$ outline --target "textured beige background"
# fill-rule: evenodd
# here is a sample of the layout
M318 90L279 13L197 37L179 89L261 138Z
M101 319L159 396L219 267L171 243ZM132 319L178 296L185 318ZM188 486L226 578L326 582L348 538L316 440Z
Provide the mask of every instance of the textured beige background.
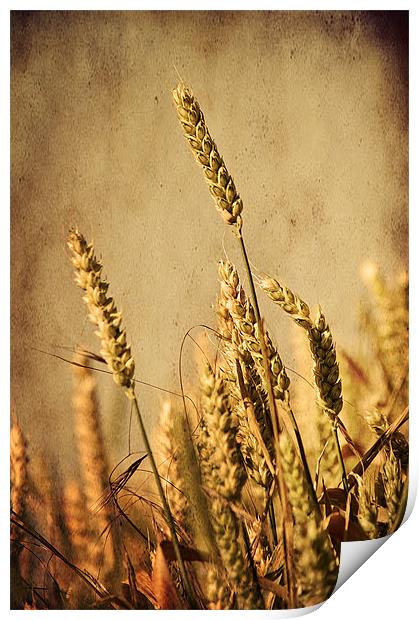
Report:
M178 80L174 66L194 90L206 114L207 121L244 200L244 217L250 255L255 267L277 274L311 304L321 302L338 342L350 348L356 321L356 302L361 292L358 275L359 264L367 257L378 260L389 273L405 264L407 251L407 14L371 13L191 12L59 13L12 13L12 405L36 449L48 451L63 463L72 463L71 367L36 351L35 347L62 354L60 347L82 343L98 350L78 290L74 285L65 247L66 230L75 223L97 246L132 340L140 377L175 390L178 386L177 367L180 342L185 331L197 322L215 325L211 308L217 287L216 264L224 249L239 262L234 239L216 212L200 172L184 143L169 93ZM114 459L127 450L129 410L111 380L100 375L101 399ZM287 363L292 366L293 354L289 347L289 321L262 303ZM140 396L150 426L163 396L145 387ZM189 344L185 357L194 355Z

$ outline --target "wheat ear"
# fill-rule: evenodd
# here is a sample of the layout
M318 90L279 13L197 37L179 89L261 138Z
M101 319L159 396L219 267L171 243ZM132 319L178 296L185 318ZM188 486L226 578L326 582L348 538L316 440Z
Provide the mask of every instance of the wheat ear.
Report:
M236 430L233 423L232 413L229 407L229 398L222 379L216 377L208 365L204 369L201 380L202 399L201 404L207 433L206 440L210 447L208 452L211 456L212 469L207 462L207 470L210 476L209 481L210 487L226 500L231 501L237 501L240 497L241 490L245 480L245 473L236 439ZM213 518L213 526L221 558L227 571L229 579L237 594L241 607L245 609L263 609L263 602L258 584L244 555L239 542L239 527L234 514L230 507L221 500L215 499L211 506Z
M115 558L114 541L111 529L112 513L110 504L102 501L108 494L108 485L109 468L101 425L96 390L96 381L91 370L87 368L88 358L81 354L76 357L74 369L74 392L73 401L75 421L75 434L78 452L83 488L88 510L89 528L93 537L97 539L90 551L96 568L101 565L101 574L108 576L112 571L115 564ZM103 553L99 538L106 531L106 543Z
M229 404L228 393L222 378L216 378L211 368L207 364L201 378L201 403L207 431L213 449L212 458L215 465L212 470L213 486L217 491L227 499L234 501L238 499L246 477L236 437L237 431L234 425L232 413Z
M259 282L261 287L272 301L273 301L283 310L299 325L307 331L314 364L314 375L321 407L333 417L339 414L343 405L341 380L339 374L339 368L336 358L336 350L329 327L320 308L314 321L311 317L309 306L296 294L273 278L269 277L262 277Z
M189 142L191 147L203 168L218 209L227 223L236 225L236 232L243 258L249 283L256 319L261 340L261 348L267 388L270 413L273 424L273 429L276 445L279 436L280 426L270 374L270 364L265 343L264 330L249 261L242 232L242 202L238 194L233 181L227 171L213 141L210 137L199 105L191 93L184 85L180 84L173 94L179 117L184 128L186 136L191 136ZM283 479L281 465L277 458L277 475L280 500L287 516L289 511L287 507L286 489ZM286 552L286 581L290 596L291 606L293 601L292 583L292 563L290 555ZM288 547L286 540L289 535L289 526L284 528L284 546Z
M72 550L72 557L75 562L81 564L92 574L97 571L98 565L96 554L92 548L95 544L92 538L89 526L89 521L86 500L79 482L75 479L71 479L65 484L63 492L63 509L64 519Z
M250 302L246 297L244 292L238 281L237 271L229 261L219 261L219 278L224 282L223 293L227 299L226 304L241 340L242 352L247 352L253 359L261 376L264 377L267 390L271 385L273 398L279 400L287 413L295 433L304 469L312 496L313 501L317 501L303 443L296 419L291 407L289 389L290 381L280 356L267 331L265 335L265 347L262 347L260 328L260 323L257 319L255 310ZM266 360L269 365L268 372L269 378L266 371ZM272 424L274 428L274 421L271 417Z
M280 449L283 462L283 469L294 520L294 540L295 562L298 585L297 593L300 602L305 606L314 605L324 601L330 594L336 582L338 571L338 563L329 536L323 528L319 514L312 502L300 462L290 439L286 434L282 432L280 440Z
M394 454L392 450L390 450L390 454L386 459L382 469L382 475L384 486L384 492L387 508L387 533L392 533L397 519L403 491L403 487L401 475L401 470L400 463Z
M21 427L17 422L13 422L10 432L10 466L11 488L11 508L20 518L24 518L25 510L25 497L27 489L28 479L27 464L28 466L27 443ZM19 530L12 528L14 538L19 536Z
M377 521L378 513L375 496L374 487L370 480L365 480L359 476L357 476L358 484L358 520L363 530L370 539L375 539L377 532Z
M165 474L168 479L167 490L167 494L172 513L178 523L186 530L186 523L188 516L188 499L183 491L184 485L181 471L179 465L179 460L178 445L179 439L176 427L175 415L170 401L166 400L162 406L157 432L159 453L163 461Z
M336 419L343 407L342 386L339 371L339 367L336 357L336 349L330 329L320 308L318 310L315 320L311 319L309 306L295 293L272 277L266 276L259 279L259 284L268 296L272 300L298 324L306 330L314 364L314 376L317 389L318 400L321 407L331 420L333 435L336 446L337 454L342 472L342 480L345 490L348 491L348 485L346 473L337 433L337 423Z
M248 474L260 487L263 491L265 498L272 479L261 445L251 428L246 407L242 397L236 371L236 364L238 360L241 364L246 390L251 401L258 426L265 446L272 459L272 432L267 423L267 416L269 409L259 376L253 359L244 346L243 340L238 331L228 307L234 299L238 299L243 295L239 285L239 279L237 271L229 261L219 261L219 275L221 288L218 303L219 326L224 328L225 339L222 343L224 353L228 366L226 373L230 378L229 385L233 400L236 404L234 410L239 422L238 435L238 440Z
M397 389L401 381L406 378L402 392L404 406L407 402L408 392L408 382L407 378L408 364L408 328L409 322L408 309L408 274L404 271L395 283L389 284L380 273L377 265L369 261L361 265L361 276L371 292L373 297L373 305L372 309L377 337L378 354L386 380L392 390Z
M198 102L188 87L181 83L172 92L179 119L183 128L185 136L198 163L202 166L205 177L217 208L225 221L229 224L235 224L242 211L243 205L232 178L229 174L215 143L210 134L205 122L204 116Z
M163 489L158 470L140 411L135 392L135 385L134 374L135 366L130 347L127 343L125 330L121 330L122 316L117 310L116 305L112 297L107 295L109 284L103 279L102 274L103 267L100 261L96 258L92 244L88 244L78 229L70 230L67 243L72 255L71 260L75 269L75 280L78 286L85 291L84 299L87 305L90 319L97 328L96 332L102 344L101 353L112 372L115 382L124 388L126 395L132 402L139 424L141 434L151 466L162 504L165 517L170 529L174 549L186 594L190 605L195 606L195 598L184 563L179 545L175 524Z

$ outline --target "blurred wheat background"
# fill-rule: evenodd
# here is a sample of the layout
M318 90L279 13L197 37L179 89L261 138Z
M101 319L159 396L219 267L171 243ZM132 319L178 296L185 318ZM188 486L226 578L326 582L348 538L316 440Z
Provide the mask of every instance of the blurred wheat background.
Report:
M44 454L65 478L77 476L72 367L36 349L72 358L62 347L84 346L98 350L72 277L64 246L68 228L75 223L101 248L112 290L122 308L135 355L137 377L175 391L179 388L178 361L181 338L190 327L201 322L214 326L213 306L217 284L217 261L225 249L231 261L240 261L236 245L220 218L215 217L207 189L180 138L170 92L181 74L205 104L206 116L246 205L247 244L256 268L279 276L313 305L321 301L338 344L351 351L358 318L358 301L364 292L358 271L364 259L372 259L391 277L400 272L407 262L407 14L341 12L68 12L13 12L11 17L12 123L12 408L30 441L32 453ZM96 374L97 393L111 465L128 453L129 407L109 377ZM295 329L263 298L262 309L280 346L285 365L296 368L299 363L291 346ZM145 387L138 390L147 427L153 430L163 399L162 392ZM187 378L196 352L188 343L184 363ZM136 450L141 446L135 428L131 440Z

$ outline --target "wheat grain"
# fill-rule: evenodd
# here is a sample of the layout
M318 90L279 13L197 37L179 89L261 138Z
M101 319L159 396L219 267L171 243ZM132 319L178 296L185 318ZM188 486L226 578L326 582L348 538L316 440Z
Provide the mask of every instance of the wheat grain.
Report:
M243 208L243 203L236 189L234 182L227 169L214 141L209 132L201 109L198 102L188 87L181 83L172 92L178 115L186 138L198 163L202 166L205 177L217 208L225 221L229 224L237 223Z
M371 408L365 412L365 419L368 424L370 428L377 437L380 437L387 429L389 425L387 418L384 413L377 408Z

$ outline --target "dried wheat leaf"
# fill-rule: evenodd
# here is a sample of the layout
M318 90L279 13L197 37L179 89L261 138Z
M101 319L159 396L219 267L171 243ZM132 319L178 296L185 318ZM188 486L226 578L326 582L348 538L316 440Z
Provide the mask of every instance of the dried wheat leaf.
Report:
M337 512L335 511L325 519L325 525L333 541L341 542L358 541L367 540L368 538L360 525L356 522L350 519L346 525L346 514L342 511Z
M152 587L159 609L184 609L185 605L180 599L172 578L164 550L161 544L159 544L156 550L153 566L152 581Z

